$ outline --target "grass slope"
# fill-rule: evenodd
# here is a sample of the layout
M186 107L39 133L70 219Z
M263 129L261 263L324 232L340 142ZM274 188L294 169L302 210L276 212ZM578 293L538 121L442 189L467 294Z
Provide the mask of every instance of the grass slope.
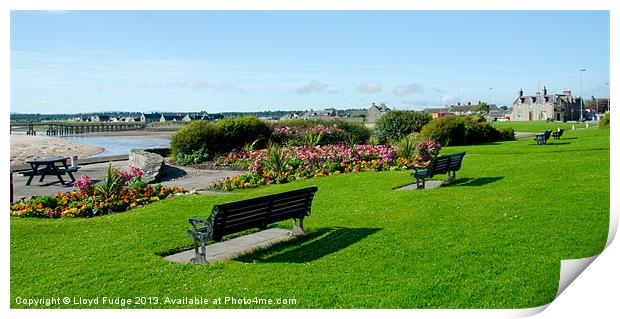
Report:
M296 298L296 305L211 305L199 307L396 308L513 308L538 306L552 301L558 285L560 260L590 256L601 252L606 240L609 217L609 130L588 129L566 132L562 140L539 147L530 139L476 146L447 148L442 152L467 151L456 185L421 191L392 191L396 187L413 182L408 172L359 173L319 178L229 194L178 197L119 214L89 219L44 220L11 219L11 307L24 307L15 303L16 298L79 296L86 298L156 296L161 304L131 307L192 307L162 304L165 298L200 297ZM188 217L208 215L213 204L253 197L313 185L318 185L312 215L306 221L307 238L233 260L207 265L179 264L164 261L158 254L192 247L192 241L185 235Z

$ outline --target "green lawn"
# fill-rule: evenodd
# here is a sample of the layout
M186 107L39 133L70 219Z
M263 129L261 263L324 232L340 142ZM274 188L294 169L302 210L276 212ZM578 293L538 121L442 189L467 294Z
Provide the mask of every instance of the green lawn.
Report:
M296 298L296 305L198 306L205 307L387 308L517 308L538 306L552 301L558 287L560 260L592 256L603 249L607 237L609 216L609 130L593 129L566 131L562 139L539 147L530 139L474 146L445 148L442 153L467 150L457 185L421 191L395 191L391 189L413 182L407 171L337 175L221 195L185 196L163 201L123 213L89 219L39 220L11 219L10 273L11 306L18 308L16 298L56 297L158 297L160 303L167 297ZM208 215L213 204L304 187L318 185L311 215L305 223L308 236L296 242L233 260L208 265L178 264L165 261L158 254L192 247L192 242L186 234L188 217ZM191 307L160 304L134 307Z
M558 128L564 128L566 132L568 130L572 130L573 124L576 129L580 128L584 128L587 126L583 123L571 123L557 122L535 121L504 121L500 122L493 122L492 125L498 128L502 128L509 127L513 128L517 132L543 132L546 130L550 130L554 131Z

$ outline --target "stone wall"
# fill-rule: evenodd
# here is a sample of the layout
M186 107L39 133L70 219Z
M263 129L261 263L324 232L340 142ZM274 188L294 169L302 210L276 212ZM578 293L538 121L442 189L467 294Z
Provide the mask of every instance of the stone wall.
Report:
M137 167L141 169L143 173L142 179L148 183L156 182L161 175L163 169L164 163L164 159L161 155L141 149L134 149L129 152L129 165Z

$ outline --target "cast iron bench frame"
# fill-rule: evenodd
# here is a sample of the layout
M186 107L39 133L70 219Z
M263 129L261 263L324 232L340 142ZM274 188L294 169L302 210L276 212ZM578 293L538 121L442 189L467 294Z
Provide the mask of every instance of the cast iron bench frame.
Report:
M538 145L542 145L547 143L545 142L550 138L552 131L550 130L546 130L545 133L536 135L534 140L536 141Z
M266 229L268 225L285 220L292 219L293 225L290 236L304 235L303 226L304 218L310 216L313 197L318 189L315 185L311 187L229 203L214 205L208 219L190 218L189 222L193 228L186 231L194 241L195 256L194 263L206 263L206 247L208 241L220 242L224 236L255 228Z
M558 131L554 132L551 133L552 137L556 140L560 139L560 138L563 134L564 130L565 129L562 128L558 129Z
M439 156L434 157L427 166L421 167L413 166L415 172L410 175L416 178L416 187L419 189L425 189L425 181L427 178L431 178L435 175L440 174L448 174L448 179L444 182L451 183L456 179L456 171L460 170L462 162L466 152L460 152L456 153ZM452 177L450 174L452 171Z

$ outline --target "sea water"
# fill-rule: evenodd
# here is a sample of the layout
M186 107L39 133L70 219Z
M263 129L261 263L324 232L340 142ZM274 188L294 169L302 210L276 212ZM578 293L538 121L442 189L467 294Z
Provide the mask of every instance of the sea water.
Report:
M129 154L130 149L159 148L167 148L170 144L170 140L161 138L149 138L143 137L137 138L122 136L124 137L106 136L62 136L61 138L70 141L105 148L103 152L88 157L94 157L118 155L122 155Z

